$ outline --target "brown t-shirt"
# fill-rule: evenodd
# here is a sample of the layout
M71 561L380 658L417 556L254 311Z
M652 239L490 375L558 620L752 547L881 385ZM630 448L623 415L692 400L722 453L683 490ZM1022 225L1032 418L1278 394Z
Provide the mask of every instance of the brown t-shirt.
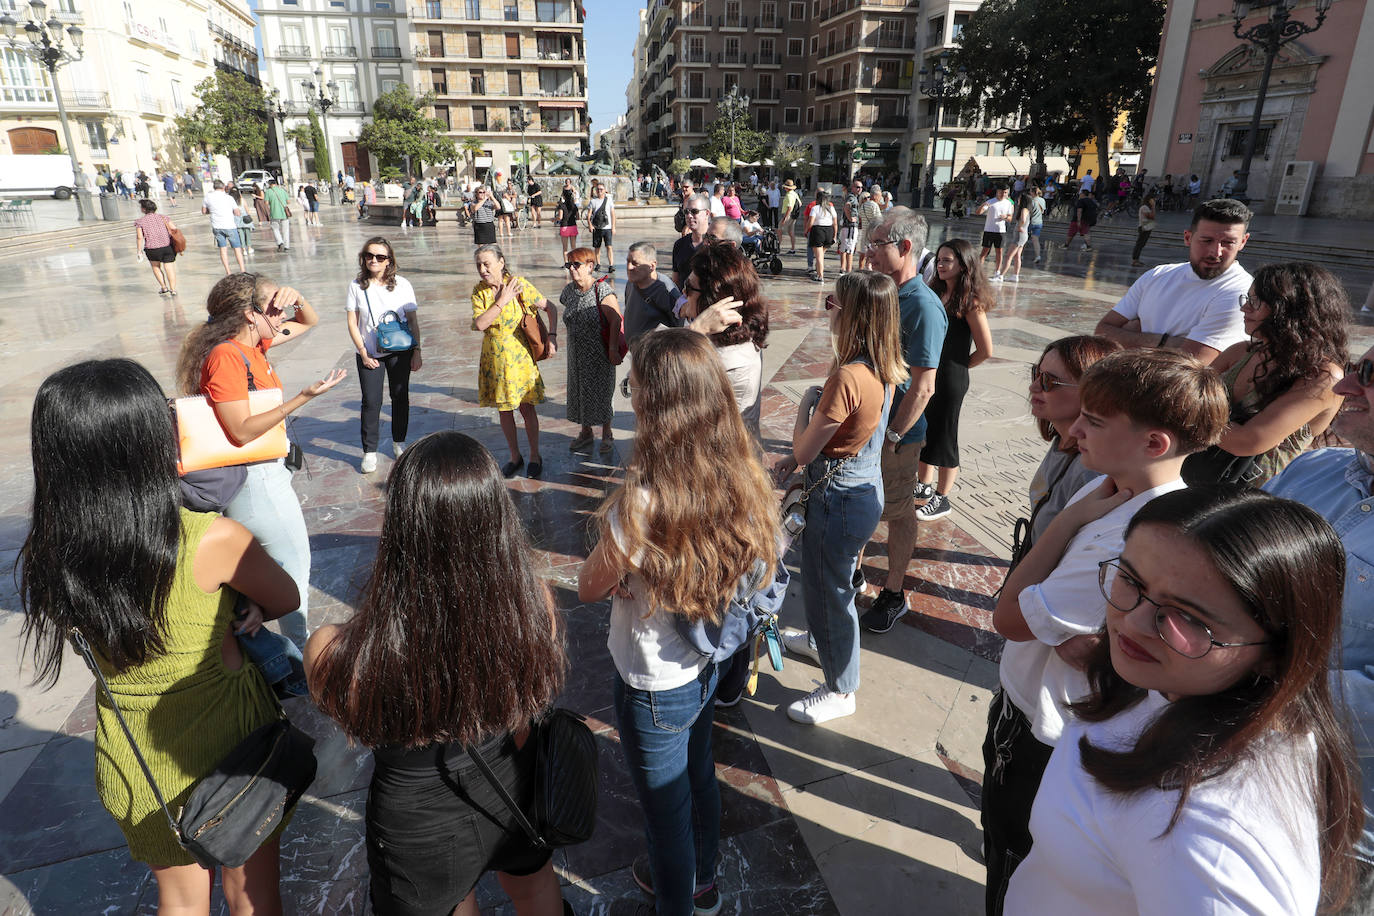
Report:
M857 455L869 441L881 420L884 397L883 385L870 368L862 363L852 363L841 367L827 380L814 414L842 423L822 451L823 456L834 458Z

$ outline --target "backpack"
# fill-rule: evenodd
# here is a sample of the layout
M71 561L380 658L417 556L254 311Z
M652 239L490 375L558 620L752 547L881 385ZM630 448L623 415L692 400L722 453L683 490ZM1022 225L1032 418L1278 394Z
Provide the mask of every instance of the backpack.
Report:
M599 208L589 205L591 209L591 222L594 228L604 229L608 225L609 221L607 210L609 198L602 198L603 202Z
M735 595L725 606L719 622L701 621L689 622L679 615L674 615L675 625L680 636L699 654L718 664L727 661L739 651L747 647L759 636L767 637L770 656L776 671L782 668L780 651L774 656L774 647L780 644L776 623L791 578L780 557L772 578L762 560L756 561L747 573L740 578Z
M674 230L680 233L685 230L686 224L685 203L677 209L674 218Z

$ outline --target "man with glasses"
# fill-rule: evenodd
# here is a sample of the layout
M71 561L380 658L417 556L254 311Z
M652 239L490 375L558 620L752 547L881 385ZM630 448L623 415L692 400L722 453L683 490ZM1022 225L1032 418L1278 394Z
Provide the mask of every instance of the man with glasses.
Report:
M1248 226L1253 214L1243 203L1235 200L1210 200L1195 208L1190 227L1182 236L1190 254L1187 262L1161 265L1146 272L1131 287L1123 298L1099 321L1094 334L1115 340L1127 347L1169 347L1188 352L1210 365L1224 349L1247 339L1240 310L1236 308L1237 296L1249 290L1253 278L1236 260L1249 238Z
M675 230L684 235L688 234L686 213L689 201L694 194L693 186L690 180L684 179L681 186L681 198L680 205L674 216L674 222Z
M1331 673L1333 691L1345 701L1349 714L1351 735L1361 768L1365 817L1364 832L1354 851L1360 863L1361 883L1352 899L1356 901L1341 916L1366 916L1374 912L1374 347L1349 366L1342 380L1332 389L1346 401L1329 428L1354 447L1320 449L1302 454L1263 487L1267 492L1303 503L1325 517L1339 534L1347 553L1341 650L1335 657L1339 664Z
M675 286L681 289L690 270L691 258L705 241L712 217L709 195L698 193L685 198L684 205L686 233L674 243L672 251L672 278Z

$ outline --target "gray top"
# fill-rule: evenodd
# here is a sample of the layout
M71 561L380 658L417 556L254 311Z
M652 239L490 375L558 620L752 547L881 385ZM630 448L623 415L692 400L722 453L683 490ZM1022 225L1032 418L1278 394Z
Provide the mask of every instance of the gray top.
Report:
M660 327L677 327L683 323L674 315L674 307L680 294L672 281L661 277L642 290L627 280L624 296L624 321L627 340L632 342L644 333Z
M1031 513L1044 500L1038 514L1033 515L1031 533L1031 544L1036 541L1073 495L1079 491L1087 482L1101 476L1096 472L1085 468L1081 463L1078 452L1061 452L1056 438L1034 474L1029 490Z

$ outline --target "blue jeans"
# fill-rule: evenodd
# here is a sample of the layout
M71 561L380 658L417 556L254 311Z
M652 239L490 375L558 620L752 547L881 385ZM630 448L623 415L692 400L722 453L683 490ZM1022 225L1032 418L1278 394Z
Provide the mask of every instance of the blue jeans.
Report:
M803 604L810 634L818 650L826 685L834 692L851 693L859 687L859 622L854 602L857 592L852 581L860 552L875 531L883 510L881 471L873 455L856 457L825 484L812 491L806 507L806 524L801 536L800 566ZM832 462L822 456L807 466L806 482L808 487L823 475Z
M695 889L713 885L720 829L720 798L711 745L713 723L712 706L719 666L709 662L696 679L676 689L646 692L627 685L617 674L612 688L622 749L646 818L646 835L654 883L657 916L691 916Z
M244 525L268 553L296 583L300 597L299 608L278 619L281 632L302 651L307 637L310 554L309 538L298 498L291 484L292 475L280 460L248 465L246 484L225 508L224 515Z
M254 635L242 634L237 636L242 653L259 669L267 683L283 698L308 695L308 686L304 672L302 651L289 639L262 626ZM240 605L246 600L240 595Z

